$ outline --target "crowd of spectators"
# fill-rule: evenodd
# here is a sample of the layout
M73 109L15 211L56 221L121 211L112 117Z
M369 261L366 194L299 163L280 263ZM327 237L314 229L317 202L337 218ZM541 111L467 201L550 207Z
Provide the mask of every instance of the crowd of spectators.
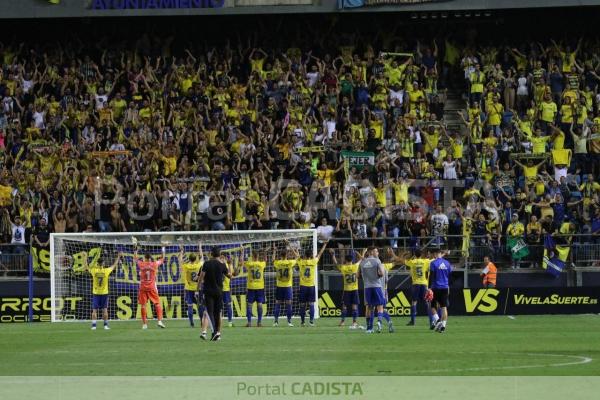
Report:
M446 37L398 37L398 30L381 28L374 39L337 32L335 18L326 26L308 26L306 34L317 42L289 40L285 46L263 45L261 34L232 37L214 47L209 40L181 47L176 36L167 37L146 33L115 44L104 39L88 44L76 38L48 45L16 40L0 43L0 201L4 241L14 243L45 242L48 232L261 229L318 227L320 239L390 237L390 244L398 245L397 237L411 237L413 246L431 235L463 251L476 244L502 253L507 236L523 237L529 244L541 244L543 232L589 235L576 240L596 240L600 232L600 185L599 42L586 38L561 41L520 42L509 45L480 45L475 39L459 41ZM451 91L463 95L465 112L460 114L465 126L449 126L444 119L444 106ZM373 165L352 166L342 152L372 153ZM464 181L464 186L443 193L443 180Z

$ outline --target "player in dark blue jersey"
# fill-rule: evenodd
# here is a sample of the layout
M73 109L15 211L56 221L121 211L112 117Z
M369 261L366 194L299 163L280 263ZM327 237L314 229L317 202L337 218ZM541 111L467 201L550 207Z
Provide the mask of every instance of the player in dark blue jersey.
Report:
M449 293L449 283L452 270L452 264L444 257L447 253L441 249L437 254L436 258L430 263L429 285L433 292L433 299L431 303L431 312L433 320L432 319L431 329L441 333L445 331L448 315L447 309ZM441 309L441 319L438 315L437 308Z

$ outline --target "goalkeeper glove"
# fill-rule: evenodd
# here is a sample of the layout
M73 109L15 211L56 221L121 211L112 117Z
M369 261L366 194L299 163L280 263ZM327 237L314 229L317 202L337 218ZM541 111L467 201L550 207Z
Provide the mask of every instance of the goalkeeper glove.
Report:
M425 296L425 300L428 302L430 302L432 301L434 297L433 292L431 289L427 289Z

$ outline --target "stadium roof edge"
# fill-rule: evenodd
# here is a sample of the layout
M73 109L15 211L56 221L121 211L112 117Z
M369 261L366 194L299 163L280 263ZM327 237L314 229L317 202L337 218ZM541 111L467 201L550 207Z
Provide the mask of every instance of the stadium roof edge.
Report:
M439 11L483 10L520 9L588 6L600 6L600 0L459 0L438 1L419 4L373 6L339 9L339 0L313 0L311 5L304 4L296 5L276 5L242 6L235 4L244 4L239 0L85 0L59 0L59 4L52 4L47 0L3 0L0 15L0 19L43 18L117 17L147 16L240 15L265 14L320 13L409 12L422 11L426 12ZM121 4L125 1L129 1L130 4L151 2L179 6L159 9L113 9L114 5ZM191 3L206 4L222 3L222 7L214 8L207 6L198 8L190 7L180 7ZM264 3L278 3L278 0L258 0ZM105 5L104 9L99 9L98 5ZM298 3L307 3L304 0Z

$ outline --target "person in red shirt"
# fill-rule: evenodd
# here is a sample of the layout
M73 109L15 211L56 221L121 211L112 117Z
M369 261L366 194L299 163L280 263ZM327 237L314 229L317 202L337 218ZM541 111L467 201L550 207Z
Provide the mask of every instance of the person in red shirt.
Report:
M139 259L136 249L134 256L134 261L139 269L140 283L138 294L138 302L141 306L141 312L143 324L143 329L147 329L147 310L146 305L149 299L154 305L158 321L158 326L161 328L166 328L162 320L163 312L161 305L156 283L156 274L159 266L162 265L165 259L165 250L163 247L162 259L155 261L153 260L149 252L144 255L144 260Z

